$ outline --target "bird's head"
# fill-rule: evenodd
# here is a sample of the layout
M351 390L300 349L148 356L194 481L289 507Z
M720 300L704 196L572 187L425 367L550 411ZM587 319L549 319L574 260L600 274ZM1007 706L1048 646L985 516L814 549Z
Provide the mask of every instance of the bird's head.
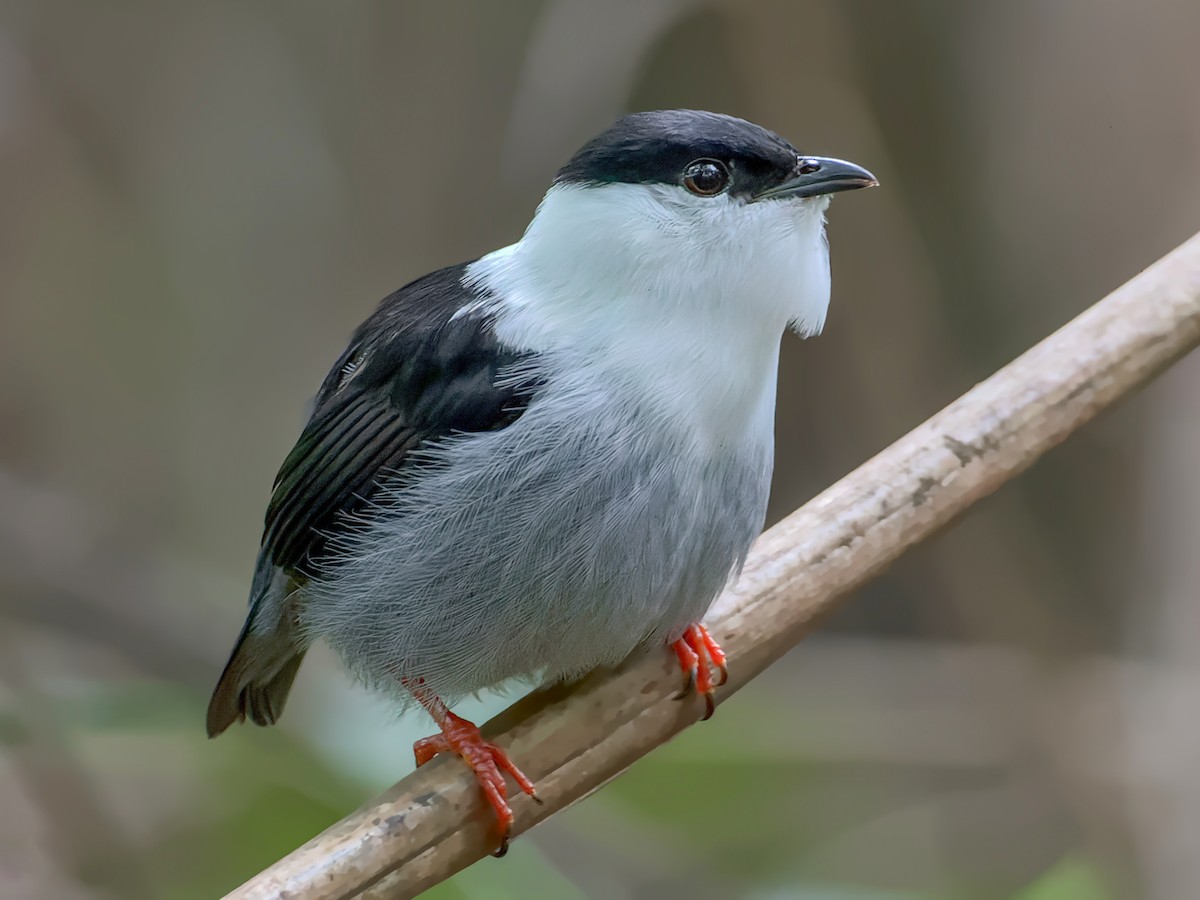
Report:
M622 118L578 151L556 176L555 185L600 189L613 186L648 188L659 201L669 205L669 214L680 217L680 226L702 227L716 209L762 209L751 204L818 199L836 192L877 185L875 177L860 166L837 159L804 155L780 136L750 122L722 114L692 110L666 110L632 114Z
M736 117L694 110L667 110L632 114L622 118L583 147L561 168L512 258L500 262L542 296L559 296L570 304L572 314L614 315L613 304L628 306L632 315L651 303L683 316L714 303L779 327L790 322L802 333L819 331L828 299L828 261L824 238L824 213L832 193L876 185L875 177L862 167L842 160L805 154L775 133Z

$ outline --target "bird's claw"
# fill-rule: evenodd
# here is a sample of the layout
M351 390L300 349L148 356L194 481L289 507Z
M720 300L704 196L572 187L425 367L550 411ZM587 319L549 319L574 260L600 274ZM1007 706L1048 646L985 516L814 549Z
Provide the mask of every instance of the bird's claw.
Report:
M694 690L696 686L697 676L697 665L693 664L684 671L684 680L680 689L673 695L671 699L678 701L682 700L689 696Z
M514 816L508 801L507 785L504 776L505 772L512 777L522 791L539 804L543 802L530 779L515 765L502 748L482 738L477 726L445 709L441 733L418 741L414 745L414 753L418 768L439 753L452 751L467 764L479 783L487 801L495 813L499 829L500 843L493 856L502 856L507 852Z
M705 713L701 720L708 720L715 711L714 691L716 686L725 684L728 678L727 660L725 654L704 625L694 624L688 628L680 638L671 645L685 674L685 682L681 691L674 695L673 699L680 700L695 691L703 696L705 701ZM719 680L714 684L712 676L713 668L719 675Z

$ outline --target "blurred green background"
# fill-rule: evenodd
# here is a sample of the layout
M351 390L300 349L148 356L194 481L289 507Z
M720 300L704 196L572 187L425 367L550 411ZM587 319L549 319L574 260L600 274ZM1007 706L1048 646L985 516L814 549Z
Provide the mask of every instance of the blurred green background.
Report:
M351 685L326 652L310 655L281 726L204 739L203 705L239 626L271 478L298 431L306 402L354 326L391 290L421 273L515 241L556 168L582 142L626 110L688 105L738 114L781 132L805 151L854 159L879 174L882 189L837 199L830 213L835 292L825 336L784 346L773 520L799 504L1200 228L1200 5L1191 0L1018 0L971 3L846 0L451 2L213 2L9 0L0 3L0 897L208 899L230 889L411 768L410 742L430 729ZM1200 882L1200 604L1200 359L1189 359L894 568L701 728L692 729L598 794L432 892L435 898L1007 898L1057 900L1194 897ZM493 698L459 711L483 717L504 701Z

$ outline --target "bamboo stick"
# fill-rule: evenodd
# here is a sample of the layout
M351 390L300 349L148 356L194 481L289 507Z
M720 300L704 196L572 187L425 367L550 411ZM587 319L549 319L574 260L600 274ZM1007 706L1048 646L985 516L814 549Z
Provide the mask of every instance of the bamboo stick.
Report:
M875 576L905 550L925 540L1108 407L1147 382L1200 341L1200 239L1197 235L766 532L756 543L741 578L713 605L706 622L729 655L730 681L717 695L723 701L793 646L848 592ZM458 759L439 757L226 896L231 900L262 900L282 897L321 900L407 898L439 882L493 850L495 838L475 781ZM704 705L696 698L673 703L680 676L671 654L658 650L632 657L615 670L593 673L577 684L536 692L502 713L484 727L537 783L544 806L515 795L515 836L590 793L700 717Z

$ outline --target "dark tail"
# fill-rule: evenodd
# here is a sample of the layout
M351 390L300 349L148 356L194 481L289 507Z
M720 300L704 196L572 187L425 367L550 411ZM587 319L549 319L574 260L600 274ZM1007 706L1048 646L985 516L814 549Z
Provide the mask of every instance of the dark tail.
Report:
M305 652L280 634L260 635L251 633L249 621L238 640L212 695L207 712L207 734L214 738L236 721L244 721L248 716L256 725L265 726L274 724L282 712L289 692Z
M260 727L274 724L282 712L290 689L307 648L307 643L295 640L295 631L287 601L297 585L284 575L281 583L276 572L261 562L254 581L249 615L211 697L207 713L207 733L211 738L224 731L232 724L248 718ZM259 621L265 617L278 620L270 623ZM271 602L271 597L282 597L278 603Z

